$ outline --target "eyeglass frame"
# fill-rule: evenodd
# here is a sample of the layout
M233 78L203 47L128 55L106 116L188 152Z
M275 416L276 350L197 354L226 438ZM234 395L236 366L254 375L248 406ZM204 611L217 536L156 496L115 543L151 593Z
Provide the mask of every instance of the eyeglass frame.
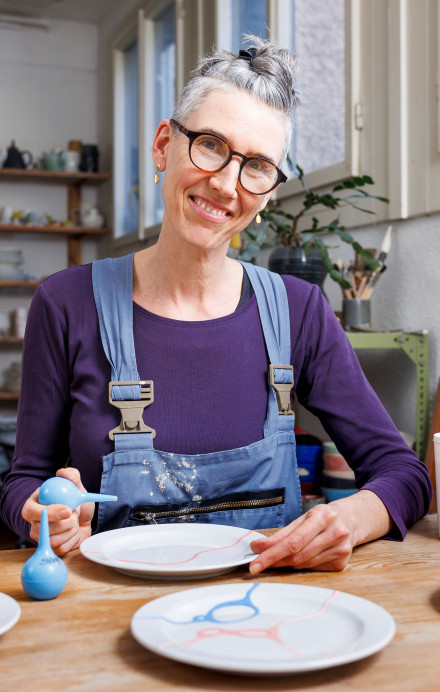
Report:
M197 169L207 173L215 173L224 169L231 161L234 155L242 159L240 166L238 177L240 184L249 194L258 195L264 195L270 193L280 184L286 182L288 178L272 161L265 157L259 156L248 157L237 151L232 150L228 142L219 135L207 132L193 131L186 128L182 125L172 118L169 122L189 139L189 148L188 152L191 162ZM212 171L206 171L195 164L191 156L191 148L194 142L198 137L204 135L208 135L216 138L223 142L228 148L229 154L226 160L220 168ZM241 177L242 171L247 162L254 160L262 160L270 164L277 171L278 177L273 186L267 191L259 193L249 191L241 182Z

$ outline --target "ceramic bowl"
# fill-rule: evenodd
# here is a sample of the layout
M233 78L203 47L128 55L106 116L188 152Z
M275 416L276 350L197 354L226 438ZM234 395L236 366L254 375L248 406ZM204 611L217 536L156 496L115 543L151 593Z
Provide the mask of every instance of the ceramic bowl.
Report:
M302 495L313 495L317 493L319 489L319 487L316 483L308 482L301 481L301 476L300 479L301 482L300 485Z
M357 492L357 488L351 489L329 488L322 486L321 489L322 493L328 502L334 501L352 495Z
M339 454L339 452L335 444L331 441L325 441L321 444L323 444L323 451L326 453L335 454Z
M325 469L326 476L335 478L348 479L354 479L355 477L354 471L350 470L346 471L345 470L341 471L337 471L329 470Z
M301 500L302 498L302 513L306 513L309 509L317 504L323 504L327 501L323 495L309 494L303 494Z
M322 477L322 485L327 488L350 489L355 488L354 482L354 478L350 477L342 478L338 477L330 476L323 470Z
M306 482L315 482L322 468L322 445L297 445L297 449L296 451L298 468L300 480Z
M332 454L324 452L322 457L323 463L323 467L325 470L338 471L347 471L351 470L344 457L340 454Z

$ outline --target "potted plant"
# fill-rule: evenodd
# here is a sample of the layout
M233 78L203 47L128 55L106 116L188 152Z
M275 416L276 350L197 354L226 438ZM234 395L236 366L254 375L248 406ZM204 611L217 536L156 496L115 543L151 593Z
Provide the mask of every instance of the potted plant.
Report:
M369 175L351 177L336 184L327 192L318 192L308 189L304 179L304 172L300 166L296 166L297 175L304 192L301 206L295 214L283 211L277 201L271 202L260 213L262 223L257 225L253 223L244 230L245 238L244 246L238 255L238 259L253 262L261 249L275 247L269 258L269 269L281 273L293 274L321 286L327 273L346 290L352 286L331 259L322 236L332 234L352 246L355 253L373 272L380 267L380 263L369 250L363 248L341 225L339 215L332 220L321 225L317 217L308 214L312 208L320 206L334 211L346 206L370 214L374 212L359 205L366 198L376 199L387 204L388 199L369 193L364 186L375 184ZM300 221L309 220L305 228L300 228Z

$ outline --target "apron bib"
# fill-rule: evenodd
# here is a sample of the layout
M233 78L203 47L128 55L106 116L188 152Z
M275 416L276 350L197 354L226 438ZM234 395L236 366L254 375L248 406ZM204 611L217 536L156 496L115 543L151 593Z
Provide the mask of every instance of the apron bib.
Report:
M141 524L180 522L200 522L221 524L253 529L284 526L301 514L301 494L296 459L293 411L290 406L290 391L293 385L293 369L290 364L290 330L287 294L280 276L250 264L245 264L245 269L254 288L265 341L269 357L269 401L262 439L246 447L197 455L185 455L160 451L154 448L155 431L143 422L143 409L154 401L154 382L140 381L137 369L133 333L133 254L121 258L100 260L93 263L93 287L104 351L111 366L111 381L109 385L109 401L121 409L121 425L108 433L115 443L115 451L103 457L103 469L100 492L118 496L118 502L99 504L97 532Z

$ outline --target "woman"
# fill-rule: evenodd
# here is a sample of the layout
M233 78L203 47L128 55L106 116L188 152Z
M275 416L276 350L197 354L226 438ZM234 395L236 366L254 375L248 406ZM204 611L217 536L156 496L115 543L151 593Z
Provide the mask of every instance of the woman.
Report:
M180 520L233 524L250 527L283 526L275 535L252 543L256 556L250 566L252 574L274 565L340 571L348 562L354 546L384 535L403 538L408 527L427 511L432 493L426 469L404 442L367 383L347 339L318 288L291 277L282 277L237 262L226 255L230 239L250 223L285 179L281 167L289 145L295 94L293 87L293 55L255 37L248 37L249 49L238 56L220 52L202 62L179 99L172 119L159 123L152 150L156 181L163 173L164 216L158 243L129 257L72 268L48 278L38 290L32 305L25 342L15 461L2 495L2 517L18 533L37 541L41 511L37 491L43 480L55 474L72 479L79 488L116 494L120 502L101 504L95 517L92 503L73 511L56 504L48 508L52 546L60 556L77 547L94 531L141 523ZM302 516L290 400L291 388L303 404L319 416L329 434L355 470L359 492L349 498L315 507ZM109 381L138 383L109 386Z

